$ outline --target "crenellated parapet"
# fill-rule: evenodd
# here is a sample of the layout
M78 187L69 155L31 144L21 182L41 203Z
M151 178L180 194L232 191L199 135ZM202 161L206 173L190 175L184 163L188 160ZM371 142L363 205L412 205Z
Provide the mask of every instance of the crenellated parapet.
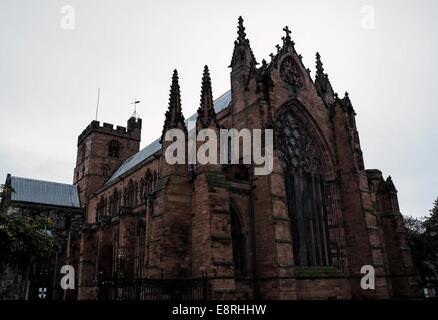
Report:
M87 137L93 132L98 132L111 135L122 138L126 138L128 137L140 141L140 135L142 124L142 119L138 118L131 117L127 123L127 127L117 125L115 128L113 124L103 122L101 126L99 121L93 120L82 132L78 137L78 145L82 143L86 137Z

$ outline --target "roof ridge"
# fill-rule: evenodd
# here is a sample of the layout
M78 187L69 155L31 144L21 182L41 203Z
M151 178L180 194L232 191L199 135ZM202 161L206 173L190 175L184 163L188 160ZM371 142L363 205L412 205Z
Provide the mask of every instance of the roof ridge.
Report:
M14 201L30 203L47 204L58 206L62 206L80 208L80 203L78 193L78 187L75 185L57 182L15 176L11 176L11 185L16 191L11 194L11 200Z
M38 179L30 178L16 176L12 176L11 174L11 178L13 178L25 180L39 182L43 182L53 184L62 185L66 186L77 187L77 185L71 184L66 183L58 182L51 181Z

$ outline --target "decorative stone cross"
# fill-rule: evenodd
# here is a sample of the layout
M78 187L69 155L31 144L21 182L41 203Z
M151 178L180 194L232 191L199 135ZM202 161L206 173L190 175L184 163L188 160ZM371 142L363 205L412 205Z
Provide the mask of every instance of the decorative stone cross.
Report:
M285 26L283 29L284 32L285 30L286 34L286 38L289 38L291 33L291 32L288 27L289 26Z

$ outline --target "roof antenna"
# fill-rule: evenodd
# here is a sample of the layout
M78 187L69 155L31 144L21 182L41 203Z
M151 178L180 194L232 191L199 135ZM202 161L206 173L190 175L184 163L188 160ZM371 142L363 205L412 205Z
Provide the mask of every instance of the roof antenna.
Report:
M97 100L96 111L96 115L95 119L97 122L98 114L99 101L100 95L100 87L98 90Z
M132 105L133 103L134 107L134 111L132 115L130 116L133 117L136 119L140 116L139 115L136 111L136 105L142 101L137 100L133 100L135 101L130 103Z

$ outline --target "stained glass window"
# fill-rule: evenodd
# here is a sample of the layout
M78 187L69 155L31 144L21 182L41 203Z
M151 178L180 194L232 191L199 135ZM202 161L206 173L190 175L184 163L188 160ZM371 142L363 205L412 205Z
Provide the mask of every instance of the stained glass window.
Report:
M290 112L286 112L279 117L277 122L278 132L278 144L279 158L284 170L289 215L291 219L291 225L294 259L295 265L332 265L331 257L324 181L321 170L321 162L311 137L305 129Z

